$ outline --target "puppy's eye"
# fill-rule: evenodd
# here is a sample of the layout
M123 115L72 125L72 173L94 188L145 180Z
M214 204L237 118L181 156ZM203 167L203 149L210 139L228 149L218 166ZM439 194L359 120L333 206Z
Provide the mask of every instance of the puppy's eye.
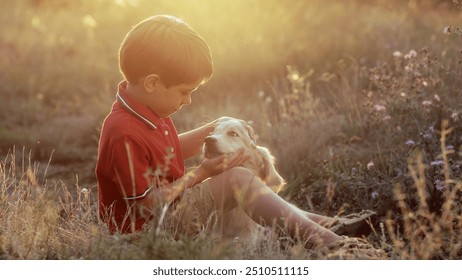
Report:
M229 131L228 134L229 136L234 137L238 137L239 136L236 132L232 131Z

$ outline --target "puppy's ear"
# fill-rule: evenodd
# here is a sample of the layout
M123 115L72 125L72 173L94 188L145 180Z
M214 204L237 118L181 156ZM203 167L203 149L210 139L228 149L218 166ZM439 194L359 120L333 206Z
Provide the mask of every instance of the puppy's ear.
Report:
M251 140L252 140L254 146L255 145L256 147L256 138L254 130L250 124L250 123L243 121L243 124L245 127Z
M276 170L274 164L274 158L267 148L259 146L257 146L257 151L261 154L263 159L263 163L261 172L262 176L262 179L266 184L269 187L276 193L282 191L285 185L285 181Z

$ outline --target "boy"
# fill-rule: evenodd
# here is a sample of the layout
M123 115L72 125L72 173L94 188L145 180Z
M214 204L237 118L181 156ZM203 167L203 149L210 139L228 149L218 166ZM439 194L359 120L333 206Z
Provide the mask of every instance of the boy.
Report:
M184 160L198 154L205 138L213 131L215 121L191 131L178 135L169 117L183 106L191 104L191 97L194 91L211 77L213 70L210 51L203 39L184 22L172 16L154 16L139 23L126 36L119 50L119 65L125 80L119 84L116 100L109 115L105 119L101 134L96 171L98 182L99 214L101 219L108 227L111 232L129 233L139 231L158 214L153 210L165 204L170 205L168 212L174 215L173 209L180 203L187 208L178 219L178 233L189 234L198 230L197 225L204 226L213 212L225 212L239 206L256 222L269 225L275 222L281 226L287 226L290 235L300 237L310 246L330 245L345 239L320 225L330 225L337 220L297 210L273 192L258 178L245 168L238 166L245 160L242 151L205 160L190 173L184 174ZM237 197L252 198L239 202Z

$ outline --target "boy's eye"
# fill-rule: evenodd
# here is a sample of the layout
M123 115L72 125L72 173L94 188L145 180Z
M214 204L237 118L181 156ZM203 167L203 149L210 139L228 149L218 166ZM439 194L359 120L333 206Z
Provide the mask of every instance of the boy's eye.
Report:
M236 132L232 131L229 131L228 134L229 136L234 137L238 137L239 136Z

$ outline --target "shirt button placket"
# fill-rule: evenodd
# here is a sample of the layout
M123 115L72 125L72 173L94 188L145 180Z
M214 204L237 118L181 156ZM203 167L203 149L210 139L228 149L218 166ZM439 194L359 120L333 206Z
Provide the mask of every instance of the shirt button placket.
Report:
M168 150L170 153L174 153L174 149L173 147L169 147ZM167 136L169 135L169 133L168 129L165 129L164 131L164 135ZM166 139L168 143L171 143L171 139L169 138Z

